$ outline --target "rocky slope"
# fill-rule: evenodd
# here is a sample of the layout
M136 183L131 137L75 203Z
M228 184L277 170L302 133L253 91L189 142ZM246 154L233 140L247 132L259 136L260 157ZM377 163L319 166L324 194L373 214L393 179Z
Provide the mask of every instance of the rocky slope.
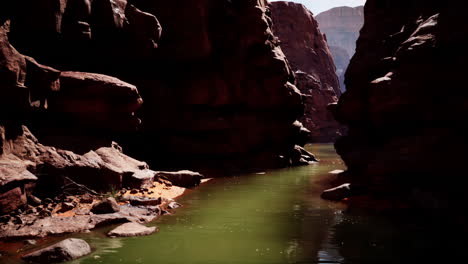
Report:
M325 34L333 56L342 89L345 90L344 81L344 75L349 63L351 57L354 55L356 46L356 41L359 35L359 32L364 22L364 11L363 6L355 7L353 8L344 6L342 7L337 7L321 13L315 17L319 24L320 30Z
M458 206L457 201L466 201L465 186L458 183L464 172L465 151L467 147L467 92L463 64L468 57L468 23L465 17L466 4L455 1L446 2L414 0L384 1L368 0L365 9L365 23L357 44L357 51L351 62L346 75L347 92L343 94L334 112L337 119L349 127L349 134L336 142L336 148L348 167L348 171L341 180L365 187L369 193L387 197L400 196L409 197L420 206L435 207Z
M273 21L273 29L275 34L279 39L281 43L281 47L284 51L295 73L297 82L297 86L304 95L305 110L305 114L301 121L311 132L311 142L334 142L337 137L341 135L342 131L340 127L331 114L327 109L328 104L336 103L341 93L331 53L329 49L325 38L318 28L317 23L312 14L304 5L295 3L279 1L270 3Z

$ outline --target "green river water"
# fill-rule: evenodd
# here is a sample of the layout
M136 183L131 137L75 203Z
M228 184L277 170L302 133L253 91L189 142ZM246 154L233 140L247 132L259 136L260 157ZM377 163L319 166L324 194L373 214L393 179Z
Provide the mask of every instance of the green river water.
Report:
M343 163L335 153L332 145L315 145L308 148L320 158L321 162L314 165L270 171L238 177L215 179L191 191L177 200L184 205L172 215L164 216L149 225L156 225L161 229L158 233L145 237L108 239L104 234L113 227L102 228L87 234L72 235L86 239L94 249L91 255L73 262L83 264L105 263L186 264L275 264L298 263L404 263L404 260L415 259L432 248L434 235L426 230L411 229L413 233L407 234L385 217L373 216L359 216L345 213L345 205L321 200L319 196L323 188L320 182L329 176L328 171L345 168ZM2 263L21 263L15 258L4 258Z

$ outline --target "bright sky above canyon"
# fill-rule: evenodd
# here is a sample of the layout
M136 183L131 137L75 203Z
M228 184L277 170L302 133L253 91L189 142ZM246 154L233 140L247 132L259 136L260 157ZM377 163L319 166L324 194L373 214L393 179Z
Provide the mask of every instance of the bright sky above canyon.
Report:
M366 0L289 0L289 1L303 4L316 15L322 12L330 9L334 7L343 6L348 6L353 7L357 6L364 5L364 4ZM269 0L272 1L272 2L277 0Z

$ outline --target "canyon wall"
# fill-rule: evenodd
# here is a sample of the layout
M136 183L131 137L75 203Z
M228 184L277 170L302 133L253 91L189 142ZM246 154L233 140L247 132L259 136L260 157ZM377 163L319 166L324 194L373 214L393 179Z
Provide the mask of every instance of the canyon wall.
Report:
M98 189L119 188L130 174L149 169L147 164L123 155L121 147L111 142L117 139L125 151L157 168L201 170L211 176L223 176L237 172L310 163L315 158L299 146L306 144L309 132L297 120L304 112L302 95L295 85L294 75L271 29L272 23L266 0L219 1L215 0L152 1L126 0L20 0L5 2L0 12L0 199L4 212L15 210L4 206L15 200L20 201L15 207L25 203L34 185L38 185L36 192L51 190L63 184L64 178Z
M337 70L337 74L340 79L340 84L343 91L345 90L344 81L344 75L349 63L350 59L354 55L356 46L356 41L359 35L359 32L363 25L364 21L364 11L363 6L355 7L353 8L344 6L342 7L337 7L321 13L315 17L319 24L319 28L325 35L334 59Z
M333 112L338 121L349 126L349 134L336 142L336 148L348 167L348 172L342 175L340 180L362 186L371 194L387 197L401 196L406 197L420 206L435 207L457 206L466 199L465 186L459 183L464 174L465 152L467 148L467 118L468 106L464 64L468 57L468 22L465 17L466 4L458 1L387 0L368 0L365 9L365 23L357 44L357 49L346 74L347 91L343 94Z
M304 144L307 132L296 120L303 114L303 105L300 93L294 85L294 77L288 64L271 31L271 20L267 13L267 1L226 1L204 0L175 2L154 1L96 0L44 1L27 4L23 1L16 1L11 18L10 42L23 54L34 57L39 62L61 70L94 72L115 76L124 81L136 85L145 103L136 115L142 122L137 135L131 131L117 131L123 146L133 155L158 166L171 167L191 167L219 165L228 171L256 167L275 166L288 163L291 152L295 153L295 144ZM75 127L71 133L88 128L93 109L83 109L78 101L75 106L64 109L66 103L53 103L50 108L55 117L66 121L67 127ZM136 126L133 116L115 116L111 110L101 119L110 118L123 123L115 128ZM49 136L51 132L37 134L38 138L49 144ZM71 94L60 94L60 101L72 98ZM93 128L103 126L107 122L93 122ZM68 114L75 107L72 123Z
M297 86L304 96L305 114L300 120L306 128L311 131L311 142L334 142L343 132L340 126L335 120L327 108L328 104L336 103L341 93L334 63L326 41L319 29L317 23L312 14L306 7L301 4L290 2L277 1L270 4L273 21L273 29L281 44L281 47L286 55L296 76Z

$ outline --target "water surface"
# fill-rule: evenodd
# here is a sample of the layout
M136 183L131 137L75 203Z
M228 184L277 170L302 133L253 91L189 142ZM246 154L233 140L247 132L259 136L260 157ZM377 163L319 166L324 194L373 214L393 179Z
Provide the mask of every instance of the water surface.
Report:
M318 183L328 176L329 171L344 168L342 162L335 154L331 145L317 145L311 148L319 157L322 162L309 166L277 170L231 178L215 179L190 192L179 200L184 206L173 215L162 217L153 224L160 227L160 232L149 237L114 239L84 237L98 250L92 255L76 263L125 263L204 264L257 264L312 263L323 262L330 263L342 261L338 251L330 242L333 233L331 229L342 216L343 205L323 201L318 197L323 187Z
M408 213L393 215L382 215L352 214L347 212L344 204L322 201L319 196L323 188L322 182L330 176L328 172L337 169L344 169L343 163L335 153L332 145L313 145L308 148L316 154L322 162L310 166L268 171L264 173L245 175L239 177L215 179L191 191L178 200L184 205L175 214L162 217L150 225L158 225L161 232L145 237L108 239L104 234L113 227L102 228L87 234L75 234L70 236L84 238L95 249L91 255L73 262L77 264L113 263L176 264L262 264L315 263L464 263L447 261L459 247L465 244L463 235L451 239L451 232L443 220L445 216L423 215L419 214L412 219ZM1 259L0 263L20 263L17 258L8 256ZM63 238L46 238L44 243L50 243Z

